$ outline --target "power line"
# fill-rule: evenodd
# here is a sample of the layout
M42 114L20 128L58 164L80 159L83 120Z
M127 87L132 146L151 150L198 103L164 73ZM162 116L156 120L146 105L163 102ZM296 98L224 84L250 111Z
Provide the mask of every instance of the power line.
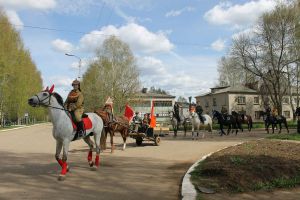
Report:
M45 27L38 26L26 25L19 25L10 23L0 22L0 24L9 24L16 27L23 27L33 29L48 31L64 32L69 33L83 34L98 35L102 35L108 37L112 36L119 37L119 36L114 35L110 34L98 33L89 33L81 31L71 30L61 29ZM172 43L177 45L178 46L190 46L199 47L199 46L203 47L203 44L191 43L186 43L173 41Z

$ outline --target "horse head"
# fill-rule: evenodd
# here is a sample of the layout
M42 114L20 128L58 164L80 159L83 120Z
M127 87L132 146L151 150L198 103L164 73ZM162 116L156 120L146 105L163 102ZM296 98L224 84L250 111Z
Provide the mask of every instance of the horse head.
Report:
M217 110L212 110L212 114L213 118L214 119L218 118L220 114Z
M28 104L33 107L42 106L48 107L51 103L51 97L54 93L53 94L54 86L53 84L52 87L49 89L48 87L44 90L40 92L28 99Z

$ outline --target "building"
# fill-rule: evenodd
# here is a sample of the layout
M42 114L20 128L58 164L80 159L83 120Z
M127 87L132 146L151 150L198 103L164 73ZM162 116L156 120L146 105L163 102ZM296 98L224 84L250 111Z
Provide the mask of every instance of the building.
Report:
M211 92L201 95L195 97L197 102L203 107L204 113L211 114L212 110L216 110L221 111L221 107L225 107L230 114L232 110L249 115L251 115L254 121L261 121L259 111L265 110L263 104L262 98L260 94L255 90L242 86L236 87L228 86L223 87L219 87L211 88ZM284 97L283 99L282 114L289 120L291 120L293 116L292 113L292 109L290 104L289 97ZM295 103L296 97L293 100L294 105Z
M154 114L155 112L157 122L165 122L170 120L169 113L170 110L172 112L175 101L175 96L170 95L166 94L162 94L150 93L144 88L142 92L138 93L135 98L130 101L130 104L136 113L137 110L139 112L141 117L146 113L150 113L151 111L151 107L153 101L154 104Z

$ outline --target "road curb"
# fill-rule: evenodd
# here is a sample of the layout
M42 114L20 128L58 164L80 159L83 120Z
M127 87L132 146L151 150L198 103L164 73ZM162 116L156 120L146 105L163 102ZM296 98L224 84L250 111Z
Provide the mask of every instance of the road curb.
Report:
M35 126L42 125L50 123L48 122L44 123L41 123L28 126L24 125L16 128L6 129L4 130L0 130L0 132L5 132L15 130L26 128L29 128Z
M208 157L212 155L214 153L218 152L227 148L239 145L244 143L245 142L241 142L239 143L225 147L213 152L211 152L205 155L200 159L198 160L188 169L183 178L181 186L181 192L182 200L192 200L196 199L197 195L197 192L195 188L190 179L191 178L190 171L191 173L198 164L200 162L204 160Z

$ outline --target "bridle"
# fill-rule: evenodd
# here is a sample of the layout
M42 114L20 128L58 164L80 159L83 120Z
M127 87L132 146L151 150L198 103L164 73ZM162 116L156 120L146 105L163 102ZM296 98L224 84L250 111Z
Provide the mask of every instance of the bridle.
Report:
M34 95L36 98L37 96L38 102L38 104L36 105L40 106L52 108L65 111L69 112L69 111L63 108L61 108L53 106L50 105L51 96L54 94L49 92L49 91L45 91L43 92L48 92L49 95L43 99L41 101L38 95ZM47 100L48 98L48 104L44 104L44 101Z

